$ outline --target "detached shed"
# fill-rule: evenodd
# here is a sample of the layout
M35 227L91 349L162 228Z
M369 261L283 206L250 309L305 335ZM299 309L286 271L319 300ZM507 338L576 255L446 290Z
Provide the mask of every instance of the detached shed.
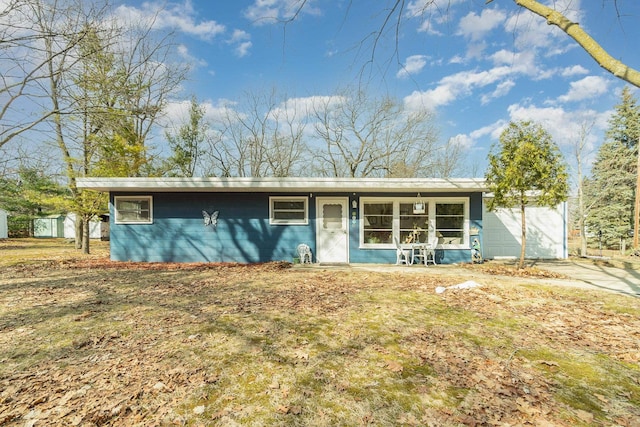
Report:
M34 219L34 237L45 238L60 238L64 237L64 215L60 214L56 214Z
M8 214L6 210L0 209L0 239L8 238Z

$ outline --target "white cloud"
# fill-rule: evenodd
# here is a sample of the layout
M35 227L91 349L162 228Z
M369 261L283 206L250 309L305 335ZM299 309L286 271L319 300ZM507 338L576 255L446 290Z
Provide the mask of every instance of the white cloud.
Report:
M191 99L186 100L177 100L168 102L163 109L163 117L159 124L165 128L176 129L184 123L188 122L191 103ZM221 99L215 104L209 100L200 102L200 107L204 108L204 119L211 122L219 121L228 116L229 114L237 104L233 102L225 99Z
M531 76L535 76L539 74L539 68L536 64L536 57L534 52L530 51L515 52L502 49L491 55L490 58L496 66L508 66L515 72Z
M285 117L289 119L293 119L300 120L313 114L314 110L321 108L328 107L330 108L344 103L346 99L344 96L325 96L318 95L314 96L290 98L283 102L277 107L272 110L270 114L271 118L275 120L281 117Z
M255 25L262 25L273 24L294 18L297 15L304 14L317 15L321 15L321 10L313 5L314 0L307 0L305 3L300 0L255 0L253 4L248 7L244 11L244 16L251 21Z
M441 36L444 34L435 28L436 26L448 23L452 17L452 6L467 0L415 0L408 3L405 9L407 18L414 18L422 20L418 28L418 32L424 32L431 35Z
M505 13L497 9L486 8L482 10L480 16L473 12L471 12L462 18L459 23L457 35L461 35L473 41L479 40L489 32L503 23L506 17Z
M197 58L191 55L187 46L183 44L179 44L177 48L178 55L186 62L190 64L193 64L197 66L207 66L207 62L205 60Z
M512 80L507 80L498 84L495 90L490 94L486 94L481 97L481 104L483 105L489 103L491 100L502 97L508 94L513 87L515 86L515 82Z
M601 143L601 136L608 125L608 121L612 112L608 111L600 112L591 109L575 110L567 110L562 107L540 107L533 105L512 104L508 109L509 116L507 120L502 119L466 134L459 134L454 137L456 142L470 148L483 144L488 146L498 141L501 134L510 121L532 121L540 124L551 134L553 139L566 153L565 158L570 165L576 162L572 155L573 148L580 137L583 126L593 126L586 139L586 146L584 150L585 157L583 160L587 165L596 151L596 147Z
M514 45L521 50L526 50L541 49L546 51L547 56L557 55L565 52L569 49L574 48L575 43L571 41L563 31L552 25L548 25L544 19L534 14L519 10L508 18L505 22L505 31L515 35ZM580 22L582 14L580 7L580 0L554 0L550 7L563 13L566 17L574 22Z
M396 76L399 78L406 78L411 75L418 74L426 66L427 62L427 56L423 55L412 55L407 58L403 67L397 72Z
M237 56L241 58L244 57L249 54L249 50L252 46L252 42L250 41L245 41L247 42L243 42L236 46L234 50L234 52Z
M453 136L450 140L451 143L460 147L466 150L468 150L472 148L475 144L475 142L472 138L467 135L463 134L460 134Z
M590 109L582 110L567 110L562 107L548 107L526 106L518 104L514 104L508 107L509 116L511 121L522 120L530 120L541 124L552 136L555 142L561 146L571 146L580 134L580 128L583 123L593 124L594 126L590 136L590 143L596 144L598 137L608 126L607 122L611 111L599 112Z
M243 30L235 29L231 37L227 42L229 44L235 46L234 51L235 55L241 58L247 56L252 45L251 38L250 34Z
M464 58L462 56L458 55L454 55L449 61L449 64L461 64L465 62Z
M438 86L434 89L423 91L416 91L404 98L405 105L410 109L428 108L434 109L440 106L447 105L454 101L460 97L469 95L474 89L488 86L495 83L512 74L513 70L509 67L494 67L487 71L466 71L458 73L445 77L438 82Z
M579 65L575 65L571 67L567 67L562 70L560 74L564 77L569 77L577 75L588 74L588 70L583 67Z
M570 88L567 94L558 97L558 101L565 103L566 102L574 102L597 97L603 94L607 93L610 81L604 78L596 76L588 76L580 80L570 83Z
M115 15L117 19L124 20L133 23L142 23L155 29L176 29L186 34L205 40L210 40L220 34L224 33L226 29L224 25L219 24L215 21L209 20L197 22L196 14L190 0L188 0L183 3L168 3L163 7L151 2L143 2L139 9L133 6L123 5L118 6L115 11Z
M487 43L483 41L471 43L467 46L467 50L465 59L470 59L483 60L486 56L484 53L487 47Z
M496 121L496 122L473 131L470 133L470 137L474 139L478 139L483 137L488 136L493 140L497 140L504 129L508 123L503 120Z
M453 137L453 142L465 148L470 149L477 145L478 141L488 137L492 141L498 140L501 133L508 124L502 119L491 124L475 130L468 134L459 134Z

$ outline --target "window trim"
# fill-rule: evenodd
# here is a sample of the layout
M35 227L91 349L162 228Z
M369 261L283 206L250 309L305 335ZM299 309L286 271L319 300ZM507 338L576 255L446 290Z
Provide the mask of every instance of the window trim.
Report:
M364 249L395 249L395 245L393 242L384 244L378 243L368 243L364 242L364 203L393 203L393 214L392 231L393 237L397 238L402 247L411 247L400 241L400 203L413 203L419 200L424 201L428 208L427 212L429 219L429 230L435 230L437 233L436 224L436 205L439 203L458 203L463 204L464 219L463 222L463 238L461 243L451 244L438 243L437 249L470 249L470 197L465 197L364 197L360 197L359 204L359 248Z
M143 196L114 196L113 208L114 210L114 224L153 224L154 219L153 212L153 196L147 195ZM143 220L139 221L133 220L123 220L119 219L119 214L118 203L121 201L142 201L145 200L149 202L149 216L148 220Z
M309 196L269 196L269 225L309 225ZM274 219L274 201L302 201L304 204L304 218L300 220Z

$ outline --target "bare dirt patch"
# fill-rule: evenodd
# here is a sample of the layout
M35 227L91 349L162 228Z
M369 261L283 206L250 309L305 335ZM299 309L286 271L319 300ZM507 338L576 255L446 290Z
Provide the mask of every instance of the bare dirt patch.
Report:
M606 425L637 426L640 415L640 302L636 298L548 286L531 280L544 273L527 276L526 284L520 277L506 277L510 270L487 271L488 266L468 266L443 275L431 275L429 268L412 273L292 269L286 262L255 265L169 264L112 263L102 256L72 256L3 266L0 277L0 425L422 425L445 426L470 425ZM479 281L481 287L435 293L436 286L449 286L471 279Z

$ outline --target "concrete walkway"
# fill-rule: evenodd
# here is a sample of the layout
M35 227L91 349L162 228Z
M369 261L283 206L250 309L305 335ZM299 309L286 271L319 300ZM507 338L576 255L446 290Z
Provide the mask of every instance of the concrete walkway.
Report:
M640 297L640 271L632 269L617 267L599 265L585 260L570 260L557 260L533 262L535 267L562 274L570 278L574 285L586 288L596 289L610 291Z

